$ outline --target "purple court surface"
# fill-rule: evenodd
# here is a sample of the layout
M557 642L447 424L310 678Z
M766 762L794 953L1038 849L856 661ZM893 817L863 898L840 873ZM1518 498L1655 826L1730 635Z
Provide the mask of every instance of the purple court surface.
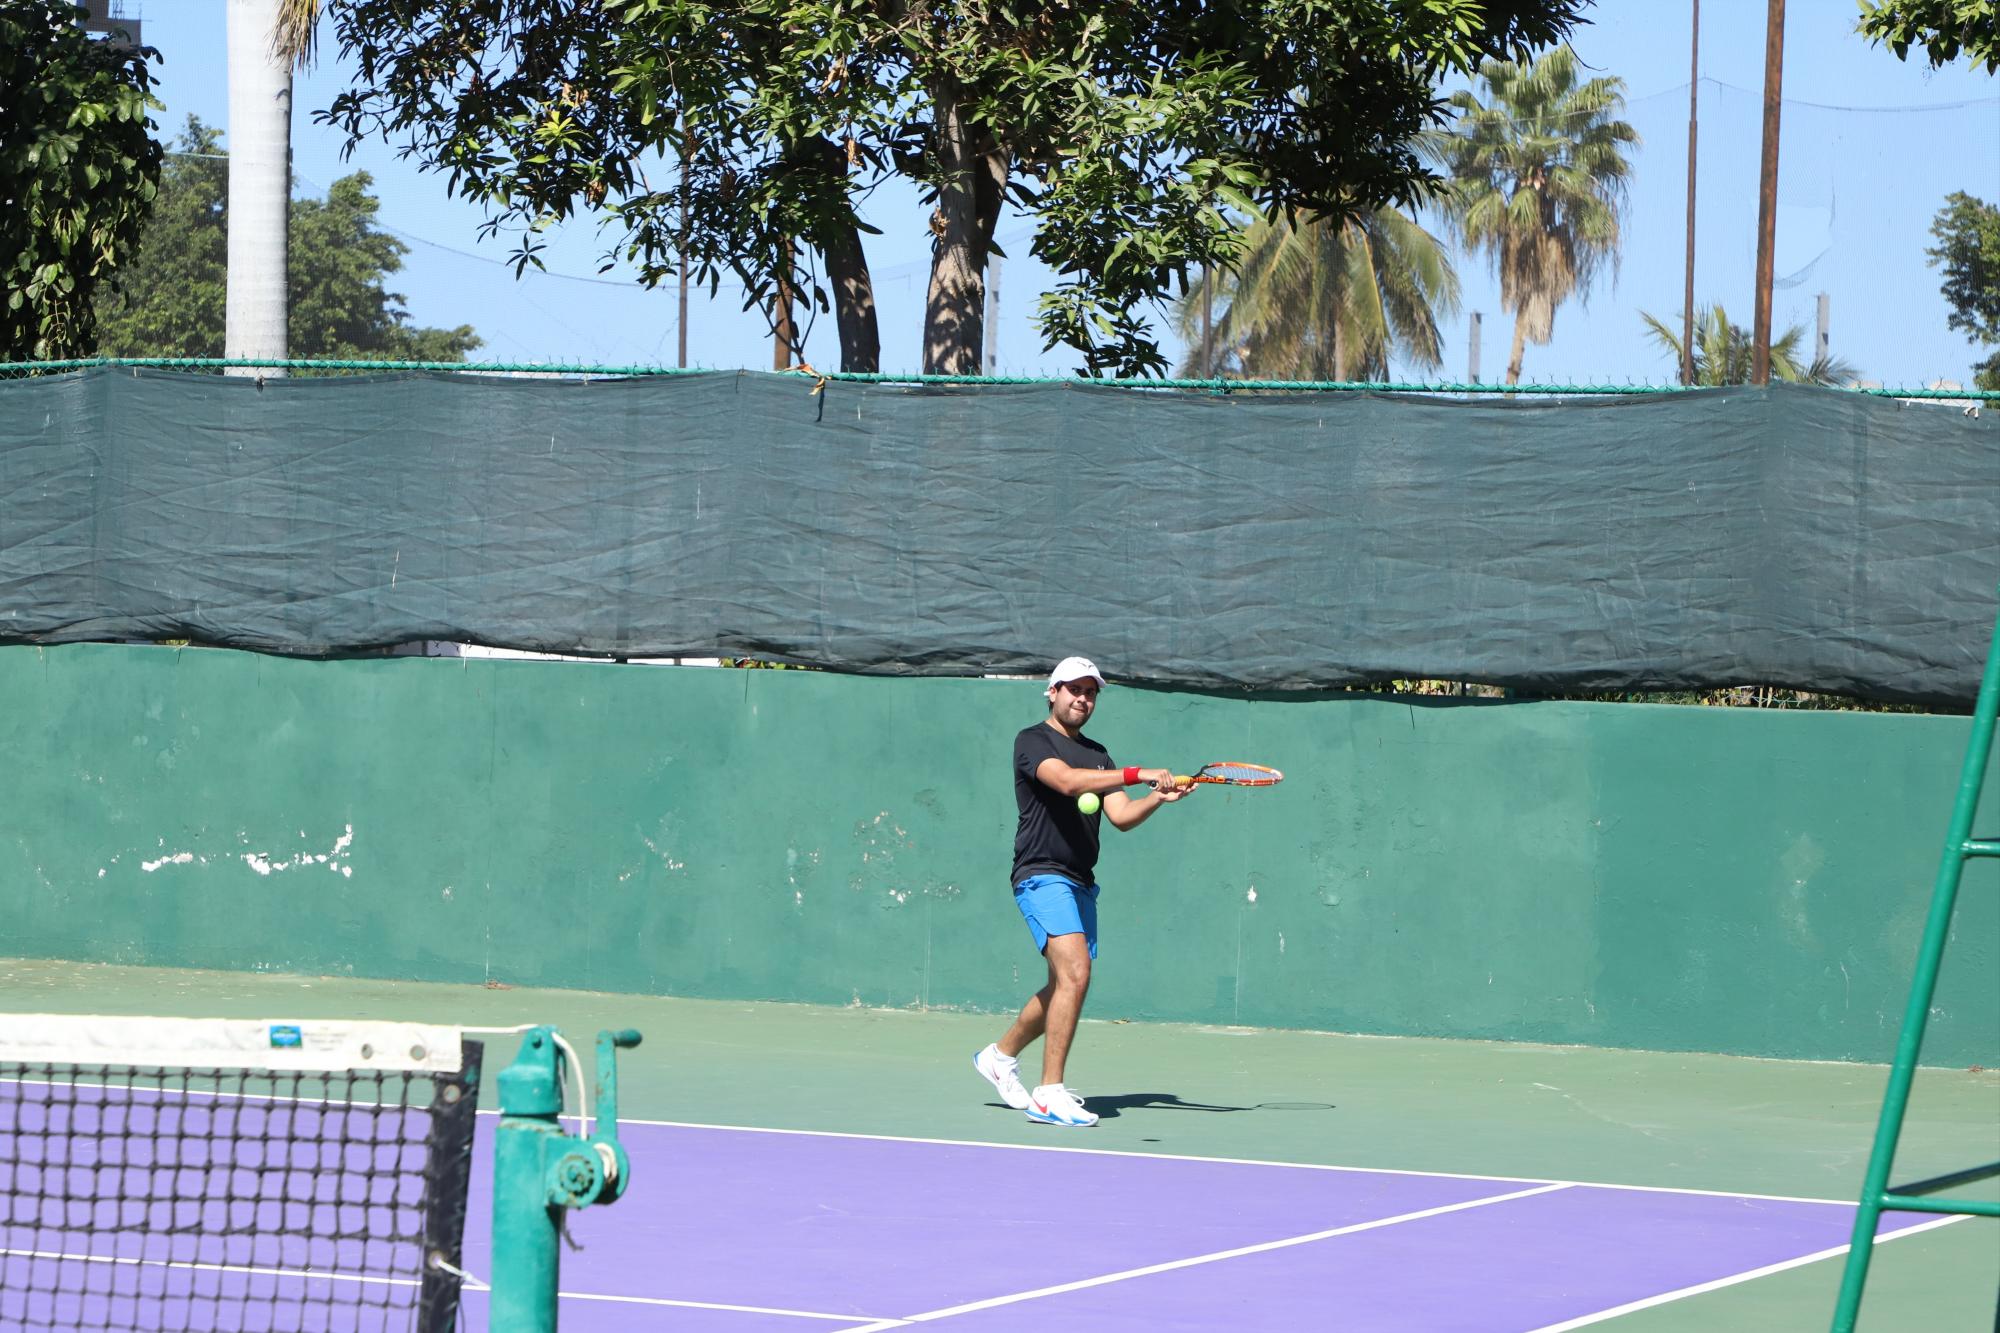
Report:
M1394 1330L1551 1333L1840 1252L1854 1209L1832 1202L1092 1151L1075 1140L1040 1148L635 1122L620 1127L634 1166L632 1190L619 1204L570 1215L575 1248L563 1252L561 1327L568 1333L638 1330L863 1333L940 1322L961 1330ZM403 1148L349 1140L332 1150L340 1184L310 1173L312 1146L273 1154L289 1184L276 1204L237 1154L191 1164L199 1139L178 1143L172 1168L147 1149L111 1160L83 1139L64 1137L69 1171L27 1166L43 1153L10 1151L10 1189L96 1199L41 1206L42 1225L0 1227L8 1257L0 1325L31 1326L409 1328L410 1285L379 1276L409 1262L375 1240L410 1227L411 1178L356 1173L399 1166ZM241 1175L232 1200L205 1205L203 1235L179 1234L164 1253L140 1231L123 1187L191 1171L212 1190ZM488 1278L492 1117L480 1118L465 1269ZM261 1234L262 1226L337 1219L341 1237L307 1242ZM464 1304L468 1327L486 1327L486 1295L471 1289ZM1891 1216L1883 1235L1945 1224ZM298 1315L298 1300L337 1301L337 1310ZM31 1148L34 1110L9 1132Z
M573 1215L571 1232L582 1248L563 1253L561 1320L565 1333L652 1329L722 1333L851 1333L938 1324L971 1333L1032 1328L1116 1333L1169 1330L1547 1331L1581 1327L1615 1313L1838 1252L1849 1238L1853 1205L1558 1182L1397 1173L1053 1148L1042 1149L631 1122L620 1130L635 1165L631 1193L617 1205ZM466 1267L486 1274L486 1195L476 1196ZM1889 1216L1881 1234L1940 1226L1940 1220ZM467 1297L470 1326L485 1326L484 1295Z

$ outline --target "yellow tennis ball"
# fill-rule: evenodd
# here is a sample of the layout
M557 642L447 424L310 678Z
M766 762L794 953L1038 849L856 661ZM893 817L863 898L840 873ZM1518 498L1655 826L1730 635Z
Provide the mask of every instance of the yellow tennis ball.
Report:
M1086 792L1079 797L1077 803L1079 810L1086 815L1095 815L1099 810L1102 803L1098 794Z

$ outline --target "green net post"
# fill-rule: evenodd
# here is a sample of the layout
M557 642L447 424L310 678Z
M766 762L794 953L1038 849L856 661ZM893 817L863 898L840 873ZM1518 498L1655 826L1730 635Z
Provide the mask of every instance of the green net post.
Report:
M562 1081L568 1060L554 1028L543 1025L527 1031L515 1061L497 1079L501 1117L495 1140L491 1333L552 1333L556 1328L563 1213L566 1209L611 1203L623 1195L630 1179L629 1161L616 1135L616 1049L638 1046L641 1034L630 1030L598 1034L599 1133L584 1137L566 1134L558 1121L563 1109Z
M1880 1216L1884 1209L2000 1216L2000 1205L1973 1200L1942 1200L1920 1197L1936 1189L2000 1174L2000 1162L1892 1190L1888 1185L1966 859L2000 855L2000 841L1972 837L1972 827L1994 738L1996 713L2000 713L2000 620L1996 623L1972 720L1972 726L1908 1001L1861 1195L1832 1325L1832 1333L1854 1333Z

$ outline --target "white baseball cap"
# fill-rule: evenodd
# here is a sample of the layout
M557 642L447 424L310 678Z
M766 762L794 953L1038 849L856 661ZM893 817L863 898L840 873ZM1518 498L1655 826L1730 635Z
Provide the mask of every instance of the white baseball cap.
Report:
M1081 656L1071 656L1065 658L1054 667L1049 676L1046 689L1052 690L1058 685L1087 677L1095 679L1101 687L1108 683L1093 661Z

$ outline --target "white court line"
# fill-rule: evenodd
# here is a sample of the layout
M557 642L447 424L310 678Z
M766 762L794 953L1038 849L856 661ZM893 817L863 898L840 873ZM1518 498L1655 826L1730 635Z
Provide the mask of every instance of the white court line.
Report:
M204 1273L247 1273L253 1277L296 1277L344 1283L373 1283L382 1287L417 1287L423 1283L413 1277L384 1277L370 1273L336 1273L319 1269L268 1269L240 1263L197 1263L191 1259L130 1259L116 1255L84 1255L60 1249L0 1249L0 1255L11 1255L16 1259L52 1259L82 1263L113 1263L153 1269L190 1269ZM615 1301L624 1305L672 1305L686 1309L723 1309L739 1315L789 1315L795 1319L829 1319L835 1323L853 1323L858 1319L868 1319L868 1315L829 1315L808 1309L778 1309L764 1305L720 1305L706 1301L669 1301L663 1297L625 1297L621 1295L601 1295L595 1291L563 1291L557 1294L571 1301ZM476 1279L465 1284L467 1290L485 1294L491 1288Z
M1627 1191L1849 1207L1858 1206L1855 1198L1838 1199L1571 1179L1551 1180L1528 1177L1194 1155L879 1134L656 1120L620 1116L619 1125L702 1130L993 1149L1008 1151L1078 1154L1122 1158L1443 1179L1455 1179L1507 1184L1545 1184ZM236 1097L254 1100L287 1100L264 1094L187 1090L185 1096ZM498 1118L498 1109L478 1108L476 1116ZM369 1107L394 1104L330 1102L325 1104ZM405 1107L421 1113L427 1108Z
M1857 1206L1854 1200L1577 1180L1539 1181L1533 1178L1449 1172L1043 1145L997 1143L988 1141L672 1121L620 1117L619 1126L643 1125L652 1127L991 1149L1306 1170L1539 1185L1531 1189L1466 1205L1493 1202L1574 1187L1844 1207ZM1247 1253L1311 1241L1430 1214L1419 1213L1372 1223L1122 1274L905 1319L886 1318L841 1333L874 1333L919 1321L1125 1278ZM1848 1245L1640 1301L1530 1333L1561 1333L1625 1313L1731 1285L1846 1252ZM560 1295L575 1299L730 1310L836 1321L860 1317L745 1306L716 1305L651 1298L564 1292ZM1964 1217L1947 1217L1877 1237L1877 1243L1945 1226ZM277 1100L264 1095L206 1092L189 1095L249 1097L261 1100ZM353 1280L391 1281L334 1274L295 1274ZM498 1116L498 1110L483 1108L476 1113L484 1118Z
M1536 1329L1528 1333L1564 1333L1627 1314L1807 1265L1847 1253L1852 1245L1844 1244L1815 1253L1657 1295ZM1932 1220L1876 1237L1875 1245L1965 1220L1966 1216L1950 1216Z
M1504 1184L1540 1184L1556 1186L1847 1207L1857 1207L1857 1198L1838 1199L1566 1179L1562 1180L1452 1172L1148 1152L860 1133L637 1119L621 1115L618 1124L762 1134L993 1149L1026 1152L1080 1154L1126 1159L1205 1163L1302 1170L1486 1182ZM477 1115L498 1114L481 1108Z
M780 1308L648 1297L560 1291L560 1298L652 1306L716 1310L737 1313L753 1313L850 1323L855 1320L872 1318L864 1315L823 1313ZM902 1321L885 1321L891 1326Z
M0 1253L8 1256L118 1265L295 1278L412 1287L421 1285L420 1279L398 1278L377 1275L353 1274L330 1270L304 1270L190 1261L179 1261L26 1249L0 1248Z
M1030 1300L1259 1253L1267 1252L1570 1188L1567 1184L1552 1183L1514 1192L1425 1209L1288 1238L1156 1264L1038 1289L853 1327L842 1333L876 1333L913 1323L928 1322Z

